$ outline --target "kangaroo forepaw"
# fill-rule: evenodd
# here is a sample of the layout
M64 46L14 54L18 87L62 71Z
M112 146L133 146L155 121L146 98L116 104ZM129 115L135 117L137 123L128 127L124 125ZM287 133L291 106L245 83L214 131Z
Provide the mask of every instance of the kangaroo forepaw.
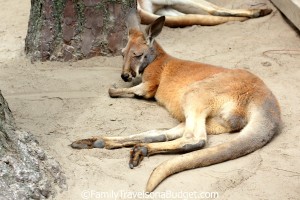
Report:
M130 152L130 156L129 167L132 169L140 164L140 163L143 159L144 157L148 155L148 151L147 147L138 145L136 145Z
M116 87L112 87L111 89L110 87L108 92L110 97L114 98L119 97L118 89Z
M79 149L85 149L100 148L104 148L105 146L105 141L103 139L91 138L89 139L84 139L75 141L70 145L72 148Z

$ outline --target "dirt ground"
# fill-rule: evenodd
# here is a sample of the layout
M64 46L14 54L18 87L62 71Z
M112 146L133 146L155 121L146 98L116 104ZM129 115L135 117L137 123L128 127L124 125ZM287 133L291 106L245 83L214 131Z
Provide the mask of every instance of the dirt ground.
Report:
M96 135L127 135L153 129L174 127L177 123L165 110L154 102L134 99L110 99L107 92L109 87L115 83L119 86L125 86L120 77L122 57L99 57L71 63L53 62L36 63L32 64L23 52L30 6L30 0L0 0L3 9L0 13L0 88L9 103L18 125L22 128L33 133L43 147L59 161L67 177L68 191L58 192L56 199L82 199L84 191L104 192L119 191L140 192L144 190L149 175L158 164L177 155L159 155L144 159L140 167L132 170L128 167L129 149L120 149L112 151L97 149L77 151L67 146L74 140ZM201 192L214 191L219 193L219 199L273 199L300 199L300 193L300 123L300 35L268 1L260 0L239 1L227 0L221 2L228 7L248 7L259 2L265 2L275 10L271 15L261 18L249 20L245 22L234 22L212 27L195 26L181 29L165 28L157 39L167 52L176 57L209 63L230 68L244 68L260 76L276 95L281 105L284 124L282 132L263 148L243 158L204 168L187 171L173 176L164 181L155 191L167 191ZM228 140L236 135L209 136L209 147ZM88 199L97 199L96 195Z

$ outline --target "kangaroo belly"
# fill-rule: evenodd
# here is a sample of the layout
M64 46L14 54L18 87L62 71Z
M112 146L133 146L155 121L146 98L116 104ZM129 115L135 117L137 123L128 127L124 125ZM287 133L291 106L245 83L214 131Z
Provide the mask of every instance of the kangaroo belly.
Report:
M165 107L171 114L175 118L180 121L184 121L185 117L182 105L182 99L191 84L207 79L215 74L222 72L227 70L227 69L210 65L194 62L177 59L171 59L171 61L166 64L161 75L159 86L156 91L155 98L159 104Z
M185 118L183 110L181 103L181 99L182 95L177 92L178 93L172 93L172 91L166 92L168 93L163 92L163 93L158 91L155 96L155 98L159 104L166 108L173 117L181 122L185 121Z

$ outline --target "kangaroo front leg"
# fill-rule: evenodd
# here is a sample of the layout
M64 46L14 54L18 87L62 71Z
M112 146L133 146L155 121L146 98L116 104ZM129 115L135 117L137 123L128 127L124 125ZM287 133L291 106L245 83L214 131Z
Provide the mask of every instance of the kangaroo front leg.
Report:
M140 83L139 85L133 87L127 88L111 88L109 89L109 93L110 97L116 98L117 97L134 97L135 95L140 96L144 96L147 92L146 88L144 83Z
M138 134L128 136L120 137L122 136L116 137L95 137L86 139L78 140L72 143L71 147L78 149L102 148L111 149L126 147L134 146L134 145L142 143L161 142L173 140L178 138L182 136L185 129L185 127L184 123L182 123L177 126L171 129L167 130L154 130L148 131Z

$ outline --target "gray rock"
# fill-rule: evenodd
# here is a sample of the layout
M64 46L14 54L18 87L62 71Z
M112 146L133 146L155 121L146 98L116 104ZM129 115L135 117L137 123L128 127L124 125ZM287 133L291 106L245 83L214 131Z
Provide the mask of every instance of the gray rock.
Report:
M44 199L55 196L57 187L63 190L67 189L66 179L64 174L61 169L60 164L50 156L39 146L38 142L31 133L17 129L14 119L7 103L0 91L0 192L0 200L5 199L10 200L14 199L18 200L27 199Z

